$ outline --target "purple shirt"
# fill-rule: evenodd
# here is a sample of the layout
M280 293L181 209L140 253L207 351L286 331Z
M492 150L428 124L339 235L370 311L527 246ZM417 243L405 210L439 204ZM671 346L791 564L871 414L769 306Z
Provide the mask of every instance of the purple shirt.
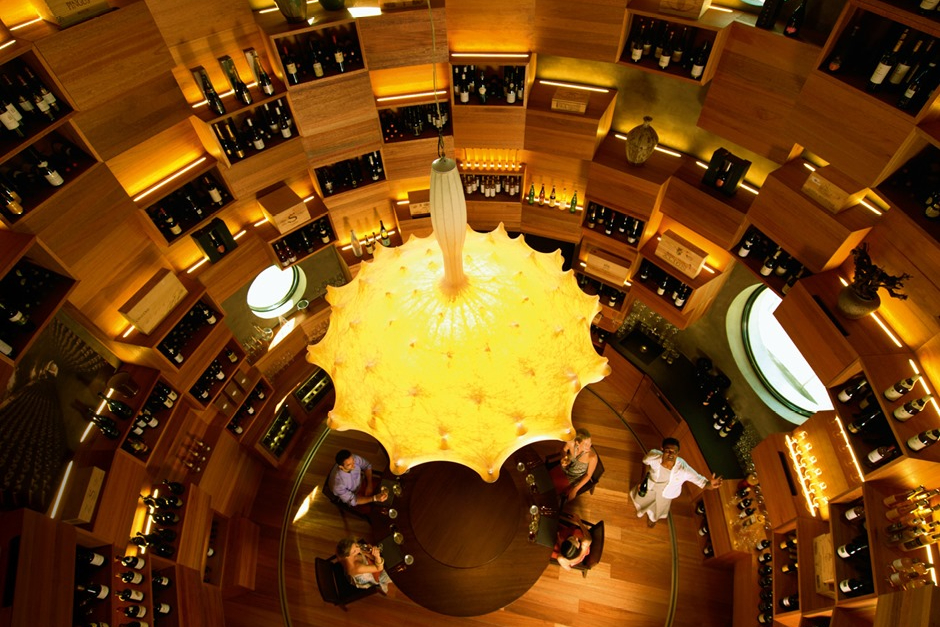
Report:
M359 489L362 481L363 472L371 468L371 464L361 457L357 455L353 454L354 467L351 472L342 471L338 466L334 466L332 486L333 493L342 501L353 508L357 505L356 493Z

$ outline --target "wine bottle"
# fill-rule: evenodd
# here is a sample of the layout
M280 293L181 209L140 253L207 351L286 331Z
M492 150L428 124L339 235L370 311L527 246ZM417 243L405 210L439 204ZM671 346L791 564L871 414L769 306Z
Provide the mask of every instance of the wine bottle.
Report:
M854 435L856 435L877 424L879 424L878 417L883 417L884 415L880 407L876 404L873 404L865 410L853 415L853 421L846 424L846 430Z
M798 570L798 562L792 561L781 566L781 572L785 574L795 574Z
M133 621L125 622L120 624L119 627L150 627L149 623L145 621L135 620ZM108 627L105 624L104 627Z
M905 422L917 414L920 413L932 397L932 394L928 394L923 397L909 402L895 409L893 413L894 417L901 422Z
M872 592L873 588L871 581L867 579L855 578L848 578L841 580L838 586L840 591L847 597L857 597Z
M258 84L261 88L264 94L269 96L274 94L275 89L269 75L264 68L256 54L253 57L253 63L256 76L257 76Z
M923 39L918 39L910 50L900 55L893 69L889 75L887 81L892 88L900 86L908 75L913 63L917 56L923 43Z
M631 43L631 62L638 63L642 60L643 52L643 41L646 34L646 25L643 20L638 18L639 29L635 33Z
M940 487L917 494L913 499L899 503L896 507L885 510L885 515L887 519L893 521L898 520L907 514L911 513L916 516L932 512L928 500L940 493Z
M16 327L24 327L28 325L29 321L29 316L20 309L7 302L0 301L0 320L5 320Z
M922 485L904 492L898 493L889 496L882 500L885 507L894 507L903 502L908 501L926 490L926 488Z
M151 514L151 517L154 522L162 526L172 526L178 524L180 521L180 517L175 512L169 511L158 511Z
M109 439L115 440L121 437L121 433L116 424L111 418L94 413L93 410L89 409L89 420L97 426L103 435Z
M796 549L798 544L798 538L796 532L789 532L782 542L779 543L780 550L784 551L788 551L792 549Z
M737 252L738 256L743 258L747 257L753 248L757 239L757 234L753 231L749 231L745 236L741 243Z
M920 105L926 96L930 93L936 82L936 72L937 60L934 56L928 63L927 67L915 72L911 72L912 78L907 84L904 92L899 98L896 106L900 109L905 110L911 108L915 105Z
M699 48L694 57L693 64L690 73L692 79L699 80L702 76L709 59L711 44L711 40L706 40Z
M758 563L762 564L767 563L772 561L772 555L770 552L766 552L761 554L758 558Z
M279 107L275 107L275 114L279 122L279 128L282 137L286 139L292 137L292 132L291 127L292 123L289 115Z
M862 552L868 551L869 547L869 542L867 533L856 537L851 541L838 547L836 553L843 559L848 559Z
M844 512L844 516L845 520L850 521L863 520L865 517L865 511L864 504L858 504L848 509Z
M154 611L156 615L167 615L171 613L172 607L168 604L164 602L154 603Z
M161 589L168 589L172 584L172 580L168 577L164 575L154 575L152 578L152 583L154 587Z
M877 91L882 85L896 63L899 52L910 29L905 28L893 47L888 49L884 52L869 79L867 86L867 90L871 92Z
M899 381L892 386L888 388L883 392L883 396L890 401L895 401L911 390L916 383L920 380L921 376L919 373L911 377Z
M127 419L133 416L134 410L124 402L116 399L106 397L103 393L99 392L97 394L105 403L111 413L122 419Z
M361 244L358 239L356 235L354 230L351 230L350 235L350 241L353 254L358 258L363 256L363 250Z
M119 591L115 591L115 596L126 602L135 601L143 601L144 597L144 593L136 589L126 588Z
M76 546L76 563L85 566L99 567L105 563L106 559L104 555L86 547Z
M126 571L115 576L126 584L137 585L143 583L144 579L143 573L138 572L130 571Z
M774 252L767 256L760 270L760 274L763 276L770 276L779 262L784 253L781 247L777 246Z
M791 611L799 609L799 594L793 594L781 598L779 602L780 608L784 611Z
M147 615L147 608L143 605L136 604L124 607L123 612L125 616L132 618L141 618Z
M786 23L783 33L786 37L794 38L798 37L805 19L807 0L801 0L800 3L790 16Z
M894 444L880 446L869 452L865 459L866 463L869 467L875 467L892 459L898 455L899 451Z
M649 473L646 473L638 488L637 495L642 498L647 496L648 490L649 477Z
M94 582L91 583L83 584L76 584L76 592L81 596L87 598L100 600L108 597L110 593L110 588L106 585L105 585Z
M867 388L869 381L863 376L854 379L841 390L837 397L840 402L847 403L861 391Z
M300 77L297 63L287 44L285 42L282 47L281 59L285 72L289 84L295 85L300 82Z
M933 429L931 430L924 431L908 439L905 445L912 451L917 452L935 444L940 438L940 429Z
M826 63L826 69L831 73L837 73L855 61L855 53L860 43L860 39L859 34L862 27L858 24L854 24L849 32L849 36L843 36L839 41L835 50Z

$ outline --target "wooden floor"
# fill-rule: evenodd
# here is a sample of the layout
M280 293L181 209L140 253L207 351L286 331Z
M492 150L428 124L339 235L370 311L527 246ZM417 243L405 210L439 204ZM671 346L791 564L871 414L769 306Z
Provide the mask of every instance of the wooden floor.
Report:
M318 495L307 500L308 511L291 525L285 549L287 602L293 627L364 625L395 626L619 627L636 626L726 627L731 624L732 572L703 566L697 532L699 525L687 493L673 504L673 521L676 539L677 593L674 614L670 616L674 556L670 539L670 527L663 522L652 530L638 517L626 493L641 473L642 445L654 445L660 437L642 415L627 410L621 419L603 401L608 398L616 406L616 389L602 381L580 394L574 409L574 426L588 428L607 469L594 494L581 496L569 507L588 521L605 520L606 539L602 560L584 579L580 573L563 571L558 566L548 565L537 584L518 600L497 612L473 618L455 618L433 613L417 605L392 586L388 596L374 595L348 607L348 612L323 602L317 590L313 567L314 556L330 556L338 539L350 533L368 536L368 524L352 517L342 517L334 506ZM262 526L256 591L225 601L227 627L265 627L283 624L278 594L277 551L284 510L297 466L266 474L251 516ZM306 496L321 484L339 448L353 449L373 461L381 460L381 447L361 433L329 432L305 475L292 516ZM295 449L302 451L324 433L310 430Z

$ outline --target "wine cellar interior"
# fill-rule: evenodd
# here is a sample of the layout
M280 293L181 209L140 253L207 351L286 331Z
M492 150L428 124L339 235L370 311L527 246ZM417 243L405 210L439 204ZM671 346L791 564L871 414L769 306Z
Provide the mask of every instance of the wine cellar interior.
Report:
M608 498L607 544L585 597L569 616L557 594L582 580L546 564L548 587L472 624L782 625L788 627L927 627L940 616L936 569L940 532L940 412L933 396L940 372L940 15L930 0L764 0L764 6L669 0L471 0L311 2L304 22L287 22L287 0L90 0L79 19L63 1L0 0L0 383L0 467L4 471L0 536L0 625L213 627L402 623L381 608L398 599L374 596L345 610L320 604L311 565L284 562L284 537L322 557L354 524L336 514L309 546L288 533L299 503L288 492L319 487L333 460L308 456L330 435L325 423L335 396L329 375L304 359L329 326L328 286L344 286L375 256L432 233L428 186L438 149L458 163L471 229L487 233L500 225L541 252L559 250L582 290L600 298L590 337L613 371L598 389L621 426L601 429L593 437L609 468L597 494L579 497L579 512L595 518ZM626 492L640 481L642 451L617 449L630 420L643 423L632 436L643 450L672 435L696 470L726 478L720 490L685 490L674 509L671 545L657 537L681 574L653 573L655 587L674 590L669 610L626 619L642 588L623 598L612 581L644 570L643 532ZM773 314L824 388L830 408L783 417L731 365L724 331L734 291L757 284L781 298ZM864 273L864 256L901 285L864 314L848 315L845 300ZM683 578L693 576L713 605L698 611ZM284 596L310 589L316 611ZM440 624L429 614L406 614L418 624ZM387 464L374 441L366 456ZM303 480L310 459L321 474Z

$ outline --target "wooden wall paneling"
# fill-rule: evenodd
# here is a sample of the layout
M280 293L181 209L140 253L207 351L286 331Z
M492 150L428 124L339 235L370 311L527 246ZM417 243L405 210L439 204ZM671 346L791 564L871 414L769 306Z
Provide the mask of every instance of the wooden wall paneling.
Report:
M792 156L795 148L788 119L806 78L813 69L820 51L817 47L797 39L781 37L775 32L735 23L730 26L729 36L704 101L697 126L727 139L745 148L779 163L784 163Z
M410 10L387 12L379 16L366 17L357 19L359 37L363 55L370 70L390 68L413 65L417 63L447 63L447 31L446 12L443 0L436 0L432 4L431 12L433 17L429 17L427 7L423 5ZM434 22L436 49L432 49L431 18Z
M926 376L931 382L932 387L936 388L936 382L940 382L940 335L936 335L916 349L915 354L918 361L921 365Z
M471 200L466 202L468 223L473 229L482 232L488 232L496 229L501 222L508 232L517 232L521 230L522 222L522 205L514 202L486 201L479 201Z
M661 443L661 439L674 433L678 426L682 422L682 418L648 376L644 375L642 380L630 405L632 409L641 411L647 418L659 434L658 438L654 441L643 442L644 448L658 448Z
M883 595L879 597L875 616L874 627L891 627L897 625L904 625L912 627L927 627L936 623L937 617L940 613L940 589L932 585L926 587Z
M370 125L374 133L373 143L381 144L381 133L378 121L378 115L367 72L359 72L348 76L331 79L326 84L309 83L290 89L289 100L300 135L324 145L316 150L323 154L342 151L344 147L362 143L360 126ZM307 142L308 150L314 142Z
M380 182L365 186L356 190L325 198L324 202L328 208L339 241L348 244L350 229L354 229L361 239L373 231L378 233L380 219L388 226L395 223L395 216L392 207L387 183Z
M609 88L608 93L582 92L589 95L587 109L583 114L553 111L551 107L553 98L559 87L546 85L536 80L529 93L525 121L525 150L530 151L538 151L550 153L563 149L568 156L589 161L594 158L595 152L610 130L617 93L617 89Z
M511 2L500 0L447 0L447 39L449 49L464 52L517 52L521 50L531 50L534 43L533 17L537 0L519 0Z
M8 27L19 25L37 18L38 14L30 3L19 0L0 0L0 14L5 29Z
M221 593L218 587L203 584L203 574L201 569L178 566L176 570L177 578L174 584L178 591L179 607L179 615L185 617L185 625L196 627L224 627L225 621Z
M436 81L437 89L446 92L438 97L442 105L449 104L449 97L446 91L452 88L451 81L450 67L445 58L442 62L432 64L428 62L400 67L380 69L375 68L370 64L369 78L372 85L372 92L376 98L380 98L433 91ZM392 105L396 101L388 101L380 104L386 106ZM439 41L438 45L444 48L444 41ZM400 105L405 106L409 101L402 101Z
M625 358L616 350L608 350L605 345L603 356L607 358L612 371L606 380L615 386L624 405L612 407L617 414L622 414L633 402L643 381L645 374Z
M124 451L118 450L115 454L110 469L106 471L105 481L100 494L94 517L89 529L93 535L112 544L124 546L131 535L131 528L138 504L138 497L142 486L148 479L145 465Z
M170 72L164 72L139 85L131 88L114 99L77 113L72 121L84 139L101 160L109 160L147 140L155 134L167 130L188 118L191 112Z
M429 138L383 144L381 151L386 176L391 179L400 179L424 177L429 177L431 164L437 157L438 138ZM444 135L444 149L446 155L454 155L454 141L452 136Z
M155 79L172 68L173 62L146 2L135 2L125 7L71 27L35 43L47 66L51 68L70 100L80 109L89 109L115 99L129 89Z
M805 265L811 272L821 272L839 267L850 255L853 248L860 244L879 220L878 216L859 203L835 215L800 191L810 172L804 167L801 160L794 160L770 174L748 210L747 218L753 225Z
M229 32L244 33L249 31L258 32L249 3L238 0L201 0L197 4L186 0L146 0L155 22L168 46L173 47L204 38L225 37Z
M248 228L247 234L238 240L238 247L215 264L205 264L194 273L195 277L206 286L208 293L215 301L220 303L225 301L272 263L268 245L257 234L254 228Z
M222 177L232 194L237 198L249 198L261 191L271 187L274 182L282 180L290 175L297 177L307 170L307 161L303 143L298 137L294 138L235 163L229 168L221 170Z
M378 117L362 119L343 128L341 134L334 131L315 132L311 135L301 137L307 159L313 167L335 163L344 159L360 156L381 148L382 144L382 137Z
M210 495L213 509L227 517L248 509L255 498L261 475L261 468L256 460L251 457L246 449L241 446L236 438L228 436L227 432L220 435L203 472L199 479L199 488ZM217 414L213 417L213 422L228 420L224 416Z
M224 552L224 569L222 574L221 591L223 598L235 596L254 590L257 570L258 549L260 536L260 527L249 519L242 516L237 516L229 519ZM263 474L259 469L255 474L259 484Z
M797 282L774 312L775 317L799 349L823 384L830 387L840 384L853 374L860 370L857 352L814 299L805 279ZM833 304L826 303L828 312L835 316ZM817 350L821 345L827 347L825 351ZM840 325L844 322L840 317L838 321Z
M819 71L812 71L806 80L787 123L794 140L854 179L868 185L877 185L925 144L917 141L912 118L880 101L868 98L856 90Z
M898 209L892 209L883 215L880 222L864 240L870 245L870 253L873 260L891 274L909 273L913 276L905 282L904 292L911 297L906 300L891 299L884 290L879 291L883 302L879 312L906 344L916 349L931 341L940 331L940 256L934 240Z
M854 608L836 607L832 609L830 627L873 627L875 619L877 606L863 608Z
M134 196L149 187L206 155L204 148L191 123L186 119L163 131L154 134L144 141L105 162L130 196Z
M538 152L526 150L520 156L525 167L523 184L520 195L520 201L524 201L531 185L535 184L536 199L542 184L546 185L546 199L554 185L556 189L556 198L560 198L567 189L568 204L576 190L578 194L578 206L585 207L585 192L588 186L590 162L569 156L566 151ZM578 211L577 215L582 217L582 212Z
M775 433L762 440L752 451L752 457L760 480L769 519L775 528L789 523L795 519L799 513L805 513L805 504L798 512L797 505L803 495L794 495L787 479L787 450L783 433Z
M452 120L455 144L460 147L474 147L496 149L523 149L525 141L525 123L526 111L522 107L512 106L488 105L482 106L465 105L452 107Z
M521 215L521 230L525 233L562 241L577 243L581 238L581 226L582 212L578 211L572 214L567 208L553 208L547 205L543 206L523 204Z
M737 561L734 566L733 592L734 604L733 620L732 627L751 627L754 623L754 617L760 614L758 607L760 599L758 595L759 590L756 573L758 567L756 551L752 553L748 558Z
M610 133L603 141L590 164L587 194L590 199L605 206L648 220L654 213L658 213L668 180L683 162L683 158L678 158L655 151L648 161L639 167L632 166L626 161L624 141Z
M733 197L728 197L716 189L701 182L705 170L701 168L691 159L684 159L682 164L667 184L661 207L663 215L670 217L726 250L731 248L739 242L746 229L745 217L755 196L741 187Z
M579 3L576 11L572 11L572 5L564 0L535 0L534 25L534 48L537 53L615 63L619 58L624 42L626 19L626 0L589 0Z
M181 523L176 531L179 535L178 549L175 558L178 564L202 572L208 546L208 536L212 515L210 494L202 489L196 483L189 483L186 492L185 509L183 513Z

